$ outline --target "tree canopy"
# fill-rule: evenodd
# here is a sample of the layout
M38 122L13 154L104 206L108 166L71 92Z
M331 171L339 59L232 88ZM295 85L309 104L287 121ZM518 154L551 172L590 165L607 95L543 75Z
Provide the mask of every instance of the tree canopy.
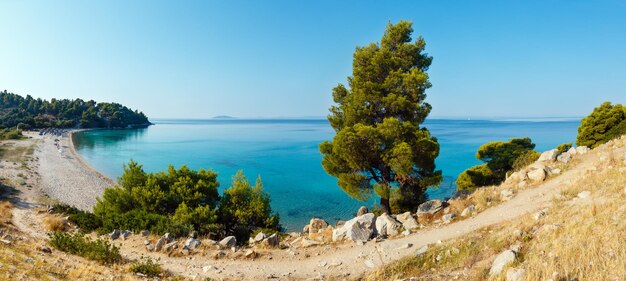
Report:
M65 99L51 99L50 101L39 99L35 99L29 95L24 97L5 91L0 92L0 127L6 128L19 126L22 129L56 127L107 128L122 128L142 126L146 126L150 124L147 118L142 112L134 111L120 104L114 103L97 103L92 100L88 101L84 101L80 99L71 100Z
M477 151L476 158L486 163L485 164L471 167L459 175L456 182L458 189L474 190L477 187L498 184L506 178L506 173L514 169L518 164L518 159L536 159L537 153L533 151L535 145L530 138L515 138L505 142L492 142L484 144Z
M322 165L329 174L338 178L338 184L346 193L355 198L363 200L369 198L373 192L380 197L380 204L383 212L391 213L389 198L393 198L394 209L400 211L416 207L425 197L424 191L427 187L438 185L442 179L441 172L435 169L435 159L439 153L439 143L426 128L420 126L431 110L431 106L425 102L427 89L431 87L427 71L433 59L424 52L426 44L423 38L419 37L412 43L411 35L413 31L411 22L401 21L396 24L389 24L379 44L373 43L363 47L357 47L353 59L353 74L348 79L348 88L341 83L333 89L332 94L335 105L330 108L329 122L336 132L334 139L320 144L320 151L323 155Z
M626 133L626 108L620 104L616 104L614 105L609 102L606 102L595 108L591 114L581 120L581 124L578 128L577 145L594 148L612 139L620 136Z

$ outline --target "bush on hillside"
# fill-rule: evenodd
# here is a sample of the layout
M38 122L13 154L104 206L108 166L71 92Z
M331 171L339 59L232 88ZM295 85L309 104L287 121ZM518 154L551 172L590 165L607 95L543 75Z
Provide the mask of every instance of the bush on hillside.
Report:
M130 266L129 271L136 274L142 274L147 277L150 278L158 277L160 275L164 272L162 268L150 258L143 262L135 262Z
M557 154L561 154L566 152L572 147L572 143L566 143L559 145L557 148Z
M23 138L22 131L17 129L1 129L0 132L0 140L19 139Z
M609 102L606 102L598 107L594 108L593 112L588 116L582 119L581 124L578 128L578 134L576 144L579 146L586 146L592 148L594 148L616 137L621 136L625 131L626 124L620 125L622 123L626 120L626 108L619 104L614 105Z
M279 216L271 211L269 195L263 190L262 183L259 177L255 186L251 186L240 170L233 178L233 186L226 190L223 197L219 196L217 176L216 172L203 170L194 171L182 166L179 170L170 166L166 172L146 173L138 163L132 161L124 167L124 172L119 180L120 188L107 188L102 197L97 200L94 213L101 223L101 232L108 232L114 229L126 229L134 231L148 230L156 234L170 233L176 236L184 236L193 230L201 234L216 234L220 236L236 235L239 242L245 242L256 228L280 229Z
M518 171L524 168L538 160L541 154L540 153L533 150L526 152L518 157L513 164L513 171Z
M77 226L81 232L86 233L92 232L98 230L102 225L102 221L92 213L83 211L71 206L64 204L58 204L53 206L52 213L63 214L67 216L69 222Z
M50 235L50 245L58 250L79 256L105 264L110 264L119 263L122 259L118 248L101 239L92 240L78 233L74 234L68 234L60 232L55 232Z
M458 189L465 189L472 190L478 187L499 184L506 178L506 173L514 169L517 160L524 156L516 166L520 166L524 162L530 161L536 154L528 153L534 150L535 145L530 138L515 138L505 142L492 142L482 145L477 151L476 158L486 163L485 164L472 167L460 174L456 182Z

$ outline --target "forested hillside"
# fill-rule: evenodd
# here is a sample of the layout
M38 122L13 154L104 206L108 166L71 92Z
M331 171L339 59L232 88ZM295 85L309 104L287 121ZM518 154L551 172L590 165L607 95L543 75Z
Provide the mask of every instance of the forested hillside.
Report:
M35 99L29 95L24 97L6 91L0 92L0 127L8 128L17 126L21 129L26 129L52 127L61 127L66 128L70 127L91 128L119 128L138 127L150 125L148 118L141 112L127 108L127 107L117 103L98 103L92 100L88 101L84 101L80 99L71 100L65 99L59 99L43 100L39 98Z

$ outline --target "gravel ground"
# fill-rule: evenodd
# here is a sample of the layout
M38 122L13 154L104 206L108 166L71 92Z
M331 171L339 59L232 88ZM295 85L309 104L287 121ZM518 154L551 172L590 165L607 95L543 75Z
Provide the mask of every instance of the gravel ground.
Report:
M91 210L96 202L96 198L102 195L106 187L110 187L114 184L112 180L105 177L99 173L80 158L73 149L69 136L58 137L52 136L40 136L32 133L31 137L42 139L38 147L35 151L35 155L38 159L39 163L38 171L40 176L40 184L41 190L51 198L76 207L83 210ZM59 139L60 149L55 145L55 139Z

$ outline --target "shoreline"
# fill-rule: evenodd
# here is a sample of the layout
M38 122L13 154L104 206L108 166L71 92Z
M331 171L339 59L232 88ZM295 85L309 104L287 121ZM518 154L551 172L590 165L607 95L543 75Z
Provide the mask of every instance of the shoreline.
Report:
M102 179L110 183L113 186L118 184L114 180L108 177L103 174L90 164L82 158L76 149L73 138L75 134L93 130L96 129L78 129L67 132L68 136L70 154L76 158L85 168L90 170Z

